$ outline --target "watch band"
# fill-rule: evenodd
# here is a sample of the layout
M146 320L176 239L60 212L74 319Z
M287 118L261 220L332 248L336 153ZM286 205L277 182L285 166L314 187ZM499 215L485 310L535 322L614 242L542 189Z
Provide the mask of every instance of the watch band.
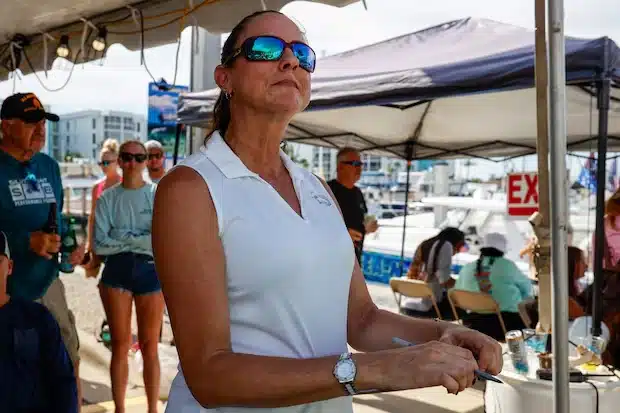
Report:
M352 382L350 383L344 383L345 388L351 397L357 394L359 394L358 393L354 386Z

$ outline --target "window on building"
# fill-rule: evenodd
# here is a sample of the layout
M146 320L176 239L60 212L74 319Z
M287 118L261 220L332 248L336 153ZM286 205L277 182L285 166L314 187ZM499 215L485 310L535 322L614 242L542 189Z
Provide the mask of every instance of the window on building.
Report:
M140 132L140 128L141 124L139 122L137 123L136 124L136 129L138 133Z
M94 117L92 120L92 128L95 129L96 129L96 120Z
M121 128L121 118L117 116L105 116L104 119L104 129L120 130Z
M92 144L95 145L96 145L97 141L96 143L96 135L94 132L92 135Z
M70 122L66 122L66 130L69 131L70 131Z

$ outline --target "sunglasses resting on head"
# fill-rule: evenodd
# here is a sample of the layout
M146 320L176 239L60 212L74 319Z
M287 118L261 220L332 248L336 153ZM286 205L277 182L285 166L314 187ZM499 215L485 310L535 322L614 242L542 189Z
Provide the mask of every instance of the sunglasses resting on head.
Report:
M286 49L290 48L293 53L298 60L300 67L310 73L314 72L316 64L316 55L313 49L305 43L299 41L287 42L278 37L272 36L255 36L245 40L240 47L233 52L228 58L224 59L223 64L228 65L236 58L241 55L249 61L277 61L281 59Z

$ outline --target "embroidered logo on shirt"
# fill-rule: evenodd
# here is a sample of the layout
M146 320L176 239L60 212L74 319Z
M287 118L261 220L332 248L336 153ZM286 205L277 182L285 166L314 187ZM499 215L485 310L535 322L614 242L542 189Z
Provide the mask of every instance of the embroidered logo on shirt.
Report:
M139 214L144 215L152 215L153 211L152 208L147 208L149 207L142 209L139 213Z
M51 185L47 180L47 178L37 178L36 181L31 181L27 179L19 180L10 180L8 183L9 190L13 202L15 206L20 206L50 203L57 202Z
M313 192L312 196L317 202L323 205L329 206L333 205L332 204L331 200L327 197L323 195L314 193Z

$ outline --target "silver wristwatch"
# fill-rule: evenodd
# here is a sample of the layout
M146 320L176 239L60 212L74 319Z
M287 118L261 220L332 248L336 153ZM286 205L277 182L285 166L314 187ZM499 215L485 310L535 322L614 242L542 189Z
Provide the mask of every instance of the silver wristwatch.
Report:
M346 353L341 354L334 368L333 373L334 377L342 384L350 395L354 395L358 393L353 384L356 376L356 366L351 356L351 353L346 352Z

